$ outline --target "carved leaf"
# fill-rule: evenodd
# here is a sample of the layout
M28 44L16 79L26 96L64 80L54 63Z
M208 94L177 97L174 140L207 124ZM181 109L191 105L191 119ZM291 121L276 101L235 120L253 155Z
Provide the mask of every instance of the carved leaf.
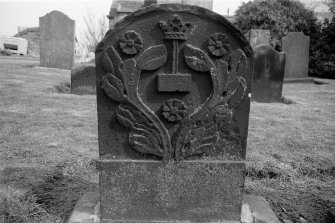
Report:
M106 74L102 79L102 87L107 95L113 100L119 102L123 102L125 99L126 98L125 91L124 87L120 79L115 76L111 74Z
M112 63L107 53L107 52L106 50L103 54L102 59L102 64L104 69L109 73L110 73L114 74L114 68Z
M161 146L160 139L157 135L155 131L155 130L145 127L147 126L141 125L142 126L138 127L133 128L133 129L129 135L129 140L130 144L133 148L139 152L144 153L152 154L163 157L163 147Z
M212 122L206 128L205 126L199 127L195 129L191 129L186 135L185 139L184 140L184 145L185 145L182 150L181 153L184 158L191 156L203 154L214 147L218 139L219 135L216 125Z
M187 44L186 44L184 52L184 56L186 64L191 68L194 70L201 72L206 72L210 70L213 66L213 64L212 62L206 53L202 50L191 45Z
M116 117L119 122L124 126L130 128L138 127L140 125L138 124L144 125L148 127L150 126L151 127L149 120L140 112L134 108L133 107L121 104L120 104L116 112Z
M116 117L120 124L128 128L132 129L129 135L129 142L132 147L137 151L142 153L153 154L159 156L163 156L163 147L161 142L161 138L159 132L141 112L135 108L131 106L120 104L118 108L116 113Z
M137 67L142 70L153 70L157 69L165 64L167 55L167 51L165 46L162 43L161 45L153 46L152 46L147 49L138 57L137 62Z
M116 67L117 68L119 68L122 63L120 56L117 51L115 51L114 47L108 47L103 54L102 59L102 64L104 69L109 73L111 73L117 76L118 70L115 70ZM115 66L115 68L113 67Z

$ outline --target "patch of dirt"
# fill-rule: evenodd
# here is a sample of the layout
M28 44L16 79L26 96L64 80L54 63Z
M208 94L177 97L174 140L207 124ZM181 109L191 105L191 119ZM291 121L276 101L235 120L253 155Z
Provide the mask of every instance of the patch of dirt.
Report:
M279 191L275 191L267 192L263 195L270 204L272 208L277 215L280 220L288 219L294 222L300 222L300 217L308 220L308 222L315 223L321 223L325 222L327 210L335 205L334 201L322 199L319 192L315 191L303 191L295 190L290 189L290 190Z
M282 103L287 104L295 104L295 102L293 100L283 97L282 96L281 101Z
M63 82L59 83L60 84L54 86L54 88L50 89L48 89L52 92L62 93L69 94L71 91L71 83L67 82Z
M60 168L52 173L43 183L32 188L31 192L36 198L36 203L41 205L49 214L56 215L65 220L68 217L77 201L80 197L85 191L90 191L97 190L96 185L90 182L88 182L78 177L76 178L74 177L64 176Z

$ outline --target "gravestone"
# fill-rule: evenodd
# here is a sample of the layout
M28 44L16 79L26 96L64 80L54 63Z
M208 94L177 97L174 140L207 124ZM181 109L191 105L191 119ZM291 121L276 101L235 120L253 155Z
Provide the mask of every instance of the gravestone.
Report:
M285 63L286 60L285 53L281 52L278 52L270 46L261 44L255 47L254 50L254 70L252 92L252 100L259 102L280 102L282 97L283 79L284 79Z
M252 29L248 31L246 35L248 40L249 40L250 44L252 47L253 48L257 46L258 45L263 44L270 45L270 41L271 35L269 30L259 29Z
M285 77L284 75L285 80L287 79L291 79L308 78L309 60L309 51L310 37L305 35L301 32L289 32L287 36L282 39L282 52L285 52L286 54Z
M64 69L71 69L74 64L75 42L75 21L71 19L66 15L59 11L52 11L44 16L39 18L40 35L40 65L44 67L48 67Z
M71 93L73 94L77 94L81 95L86 94L96 94L96 79L95 64L89 63L85 63L81 64L78 64L71 68Z
M103 222L236 222L240 221L245 173L245 162L253 65L253 52L248 42L240 31L221 15L196 6L168 4L148 7L131 14L115 25L98 45L96 51L97 95L99 154L98 166L100 171L101 218Z

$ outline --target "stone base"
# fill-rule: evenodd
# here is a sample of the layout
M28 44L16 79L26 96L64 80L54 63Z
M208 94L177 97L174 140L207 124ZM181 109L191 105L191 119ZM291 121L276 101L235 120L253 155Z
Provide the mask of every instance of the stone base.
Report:
M259 222L274 223L278 223L280 222L264 198L262 197L250 195L244 195L241 215L241 223L255 223ZM100 196L99 192L88 192L83 195L74 208L70 216L67 221L67 223L100 223L100 201L99 203ZM332 221L328 221L329 223Z
M306 77L308 78L286 78L284 79L284 83L314 83L314 79L310 77Z
M238 222L240 218L245 171L245 162L204 161L186 161L178 163L173 163L165 164L160 161L122 160L99 160L100 178L101 208L101 218L103 222L187 222Z

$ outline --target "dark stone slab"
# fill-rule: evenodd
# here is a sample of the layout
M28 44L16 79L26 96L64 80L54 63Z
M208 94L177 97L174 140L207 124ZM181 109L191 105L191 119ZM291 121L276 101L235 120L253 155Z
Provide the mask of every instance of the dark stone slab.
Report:
M285 59L286 61L285 53L280 53L273 49L271 46L262 44L255 47L254 50L254 71L252 93L252 100L259 102L280 102L282 97L282 91L284 75L285 67Z
M252 48L256 47L256 46L261 44L270 45L270 41L271 35L269 30L259 29L252 29L247 32L246 36L249 41Z
M95 64L86 63L82 63L82 64L75 65L71 70L71 93L74 94L82 95L87 94L96 94L96 79Z
M71 69L74 64L75 40L75 21L71 19L66 15L59 11L53 11L40 18L39 17L40 38L40 65L44 67L48 67L64 69Z
M101 194L102 218L114 223L119 220L144 222L161 220L167 222L173 222L188 219L192 222L206 221L237 222L240 215L244 177L244 169L250 105L250 97L253 68L253 52L248 42L240 31L222 16L200 7L185 5L170 5L153 6L134 12L115 25L106 35L96 50L96 76L100 162L101 166L100 190ZM191 190L192 184L196 190Z
M301 32L291 32L286 35L282 40L282 52L286 52L286 57L285 74L284 78L308 78L309 56L309 51L310 37L305 35Z
M157 161L144 161L121 160L110 162L100 162L102 170L100 174L101 214L103 222L156 222L160 221L169 222L175 221L202 222L218 222L227 219L238 222L240 218L244 180L245 163L239 163L192 161L165 164Z

